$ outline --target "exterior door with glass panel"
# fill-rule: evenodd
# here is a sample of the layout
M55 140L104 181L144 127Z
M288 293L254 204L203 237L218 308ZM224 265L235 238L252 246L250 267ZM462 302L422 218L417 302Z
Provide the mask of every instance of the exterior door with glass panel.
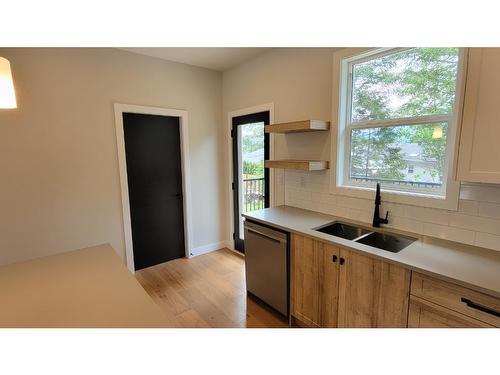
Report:
M232 138L233 158L233 183L234 231L233 236L236 250L244 253L244 242L243 219L242 214L264 208L269 207L269 170L264 168L264 160L269 159L269 135L264 132L264 126L269 124L270 112L268 111L240 116L232 118L232 129L231 134Z

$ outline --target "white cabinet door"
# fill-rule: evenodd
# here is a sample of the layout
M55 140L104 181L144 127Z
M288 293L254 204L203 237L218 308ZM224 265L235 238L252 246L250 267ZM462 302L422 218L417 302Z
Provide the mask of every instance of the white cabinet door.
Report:
M463 181L494 183L500 183L500 48L470 48L469 53L461 132L458 158L457 179Z

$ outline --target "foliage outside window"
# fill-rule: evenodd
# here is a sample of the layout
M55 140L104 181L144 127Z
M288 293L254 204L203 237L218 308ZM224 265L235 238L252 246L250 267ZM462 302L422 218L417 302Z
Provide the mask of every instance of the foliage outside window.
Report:
M410 48L379 50L343 60L343 72L346 76L341 90L344 118L340 140L344 140L343 155L339 155L342 168L341 185L347 186L371 188L379 181L384 189L437 196L445 196L448 173L448 148L453 146L448 136L453 119L458 72L459 48Z
M240 126L241 132L242 170L243 178L242 182L243 204L243 212L248 212L264 208L265 202L264 152L264 122L258 123L247 124Z

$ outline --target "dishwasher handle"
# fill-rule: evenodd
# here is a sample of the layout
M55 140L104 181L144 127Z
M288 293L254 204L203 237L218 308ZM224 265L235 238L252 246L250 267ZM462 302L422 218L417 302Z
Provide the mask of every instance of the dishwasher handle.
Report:
M262 232L252 228L246 227L246 230L253 233L257 235L273 241L280 243L282 242L282 239L277 238L271 235Z

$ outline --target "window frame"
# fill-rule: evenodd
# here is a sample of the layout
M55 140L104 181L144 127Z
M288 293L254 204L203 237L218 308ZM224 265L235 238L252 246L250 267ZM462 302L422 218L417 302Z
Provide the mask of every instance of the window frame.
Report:
M459 182L454 180L455 173L458 126L463 102L464 80L467 52L465 48L460 48L457 70L457 79L455 95L454 109L452 113L440 115L428 115L416 117L381 120L351 121L352 109L352 96L353 90L352 79L353 65L415 47L403 48L344 49L334 53L333 70L333 90L332 117L337 129L332 131L332 193L363 198L372 198L376 183L354 183L349 179L350 163L351 130L397 126L414 125L422 125L439 122L448 122L446 153L446 160L443 185L439 192L434 189L414 188L399 185L393 187L381 185L385 200L390 202L403 203L428 207L456 210L458 206Z

